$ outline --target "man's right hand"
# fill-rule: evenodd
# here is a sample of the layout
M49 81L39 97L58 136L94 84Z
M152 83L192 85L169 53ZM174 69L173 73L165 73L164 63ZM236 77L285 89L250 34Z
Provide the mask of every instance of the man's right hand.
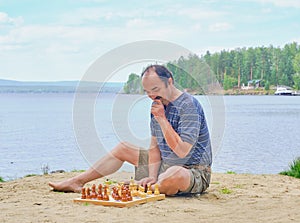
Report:
M148 183L149 184L151 185L156 183L157 181L158 180L153 177L147 177L145 178L144 178L137 182L137 183L145 188L147 188Z

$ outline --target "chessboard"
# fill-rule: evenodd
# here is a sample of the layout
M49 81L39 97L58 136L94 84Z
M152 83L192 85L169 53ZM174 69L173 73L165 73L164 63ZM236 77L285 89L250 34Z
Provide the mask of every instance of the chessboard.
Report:
M111 185L107 182L103 184L99 184L97 188L94 183L91 188L82 188L81 198L77 198L72 201L74 202L81 203L98 205L116 207L131 207L137 205L155 201L164 200L165 198L165 194L160 194L158 189L158 185L153 186L155 189L153 193L149 184L145 193L145 188L144 188L135 184L131 181L129 185L124 185L122 182L117 185Z

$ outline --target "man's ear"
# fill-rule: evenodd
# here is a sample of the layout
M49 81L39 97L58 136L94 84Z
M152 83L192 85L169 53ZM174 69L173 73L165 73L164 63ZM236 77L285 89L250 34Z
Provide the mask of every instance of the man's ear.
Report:
M169 85L173 84L173 81L171 77L169 78L168 79L168 83Z

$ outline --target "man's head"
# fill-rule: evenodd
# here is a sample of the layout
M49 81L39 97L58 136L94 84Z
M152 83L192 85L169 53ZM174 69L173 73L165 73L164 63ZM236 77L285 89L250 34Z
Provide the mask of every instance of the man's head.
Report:
M149 65L144 71L141 76L142 77L142 81L143 87L145 91L152 100L153 100L158 97L161 97L165 99L170 100L174 86L174 81L172 73L165 67L161 65Z
M142 79L144 75L150 72L155 72L164 83L165 83L166 87L167 87L169 77L170 78L171 78L174 85L174 79L172 74L165 66L159 65L149 65L143 72L141 75Z

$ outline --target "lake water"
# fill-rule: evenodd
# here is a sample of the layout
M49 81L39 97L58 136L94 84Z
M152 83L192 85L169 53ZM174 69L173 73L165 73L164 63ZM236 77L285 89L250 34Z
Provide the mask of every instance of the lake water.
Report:
M79 99L72 94L54 94L0 94L0 176L7 180L17 178L29 174L41 174L43 165L48 165L51 171L61 169L68 171L88 168L96 160L120 141L126 140L147 148L149 141L149 110L151 102L146 96L107 94L101 94L94 100L95 95L84 94L83 99L91 102L81 105L81 110L76 108ZM216 103L214 97L197 96L198 100L203 104L211 131L213 140L214 150L213 171L218 172L234 171L238 173L277 173L288 168L289 163L295 158L300 156L300 97L286 96L226 96L219 98ZM124 165L123 170L134 170L130 165ZM93 104L90 110L84 108ZM88 120L93 121L92 125Z

